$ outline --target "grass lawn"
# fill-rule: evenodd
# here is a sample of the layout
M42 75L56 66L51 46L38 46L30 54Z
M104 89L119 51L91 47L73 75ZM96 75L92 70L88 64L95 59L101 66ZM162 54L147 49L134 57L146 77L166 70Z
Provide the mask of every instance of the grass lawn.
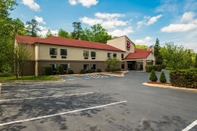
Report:
M25 76L22 78L23 77L19 77L17 80L15 76L0 76L0 82L4 82L15 81L24 81L22 80L28 81L26 80L31 81L40 81L38 80L43 81L48 81L61 80L58 78L56 78L52 76L36 76L38 77L32 76Z

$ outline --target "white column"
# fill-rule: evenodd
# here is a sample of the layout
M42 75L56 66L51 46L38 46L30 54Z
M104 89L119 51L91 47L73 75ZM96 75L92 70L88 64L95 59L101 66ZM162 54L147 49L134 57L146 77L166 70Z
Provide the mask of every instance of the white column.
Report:
M146 70L146 66L147 64L146 59L143 59L143 69L144 73Z

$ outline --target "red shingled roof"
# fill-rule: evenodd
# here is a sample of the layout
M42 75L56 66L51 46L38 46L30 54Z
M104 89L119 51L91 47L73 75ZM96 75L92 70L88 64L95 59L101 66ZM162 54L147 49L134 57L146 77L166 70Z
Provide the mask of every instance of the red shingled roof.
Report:
M33 44L36 42L37 42L43 39L43 38L32 37L26 36L15 36L15 40L16 39L18 43L22 43Z
M150 51L148 51L141 49L135 48L135 53L131 53L127 55L125 59L136 59L147 58L150 53Z
M46 44L57 45L73 47L95 49L106 50L113 51L124 52L124 51L109 45L102 43L86 41L82 40L78 40L66 38L57 37L53 36L45 39L43 38L39 38L24 36L17 36L15 37L17 41L17 42L21 43L25 43L32 44L37 43L35 42Z

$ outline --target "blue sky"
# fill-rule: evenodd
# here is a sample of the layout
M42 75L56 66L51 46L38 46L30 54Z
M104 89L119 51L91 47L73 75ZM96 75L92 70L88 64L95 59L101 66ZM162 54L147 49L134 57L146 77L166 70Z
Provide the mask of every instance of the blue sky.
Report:
M127 35L135 44L139 44L148 45L155 44L156 38L160 39L160 44L161 46L168 42L173 42L177 45L182 45L190 49L194 49L197 53L197 0L16 0L18 4L15 10L11 12L11 18L20 18L24 22L29 21L33 18L37 20L42 31L38 32L44 36L49 28L56 35L59 29L63 29L69 32L73 31L72 22L81 22L82 27L83 29L88 28L93 25L98 23L108 30L108 33L114 36L118 36Z

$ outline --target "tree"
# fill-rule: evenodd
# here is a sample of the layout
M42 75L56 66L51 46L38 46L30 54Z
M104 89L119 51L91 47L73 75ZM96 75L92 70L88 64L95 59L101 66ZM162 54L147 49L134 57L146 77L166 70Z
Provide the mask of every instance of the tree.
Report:
M46 34L46 38L53 36L53 35L50 29L49 28Z
M70 37L68 32L66 30L60 29L58 32L58 37L69 38Z
M164 64L163 63L163 59L161 54L160 51L159 39L157 37L156 42L154 48L155 64L160 65Z
M139 49L147 50L148 48L149 47L145 45L141 45L137 44L134 46Z
M157 76L154 70L152 70L150 74L149 79L150 81L155 82L158 80Z
M109 59L105 60L105 64L107 65L107 70L111 71L112 72L120 70L120 66L121 62L119 59L115 58L107 58Z
M160 79L159 77L161 83L166 83L166 77L163 71L162 71L160 75Z
M78 40L80 39L82 30L81 23L79 22L73 22L74 31L72 32L71 33L71 37Z
M197 68L197 54L195 55L194 68Z
M32 21L27 21L26 24L27 25L26 30L28 35L33 37L37 37L37 35L38 37L37 32L40 31L40 27L39 29L38 24L36 20L34 19L30 20Z
M112 36L108 34L106 29L105 29L99 24L98 24L91 26L91 27L90 29L86 29L82 31L81 39L84 40L91 41L95 42L106 43L108 39L109 40L112 39Z
M166 66L166 67L174 69L185 69L190 67L192 63L191 62L190 55L188 55L188 51L185 50L183 46L174 45L173 43L166 43L166 45L162 48L160 50L161 56L162 54L163 62Z

